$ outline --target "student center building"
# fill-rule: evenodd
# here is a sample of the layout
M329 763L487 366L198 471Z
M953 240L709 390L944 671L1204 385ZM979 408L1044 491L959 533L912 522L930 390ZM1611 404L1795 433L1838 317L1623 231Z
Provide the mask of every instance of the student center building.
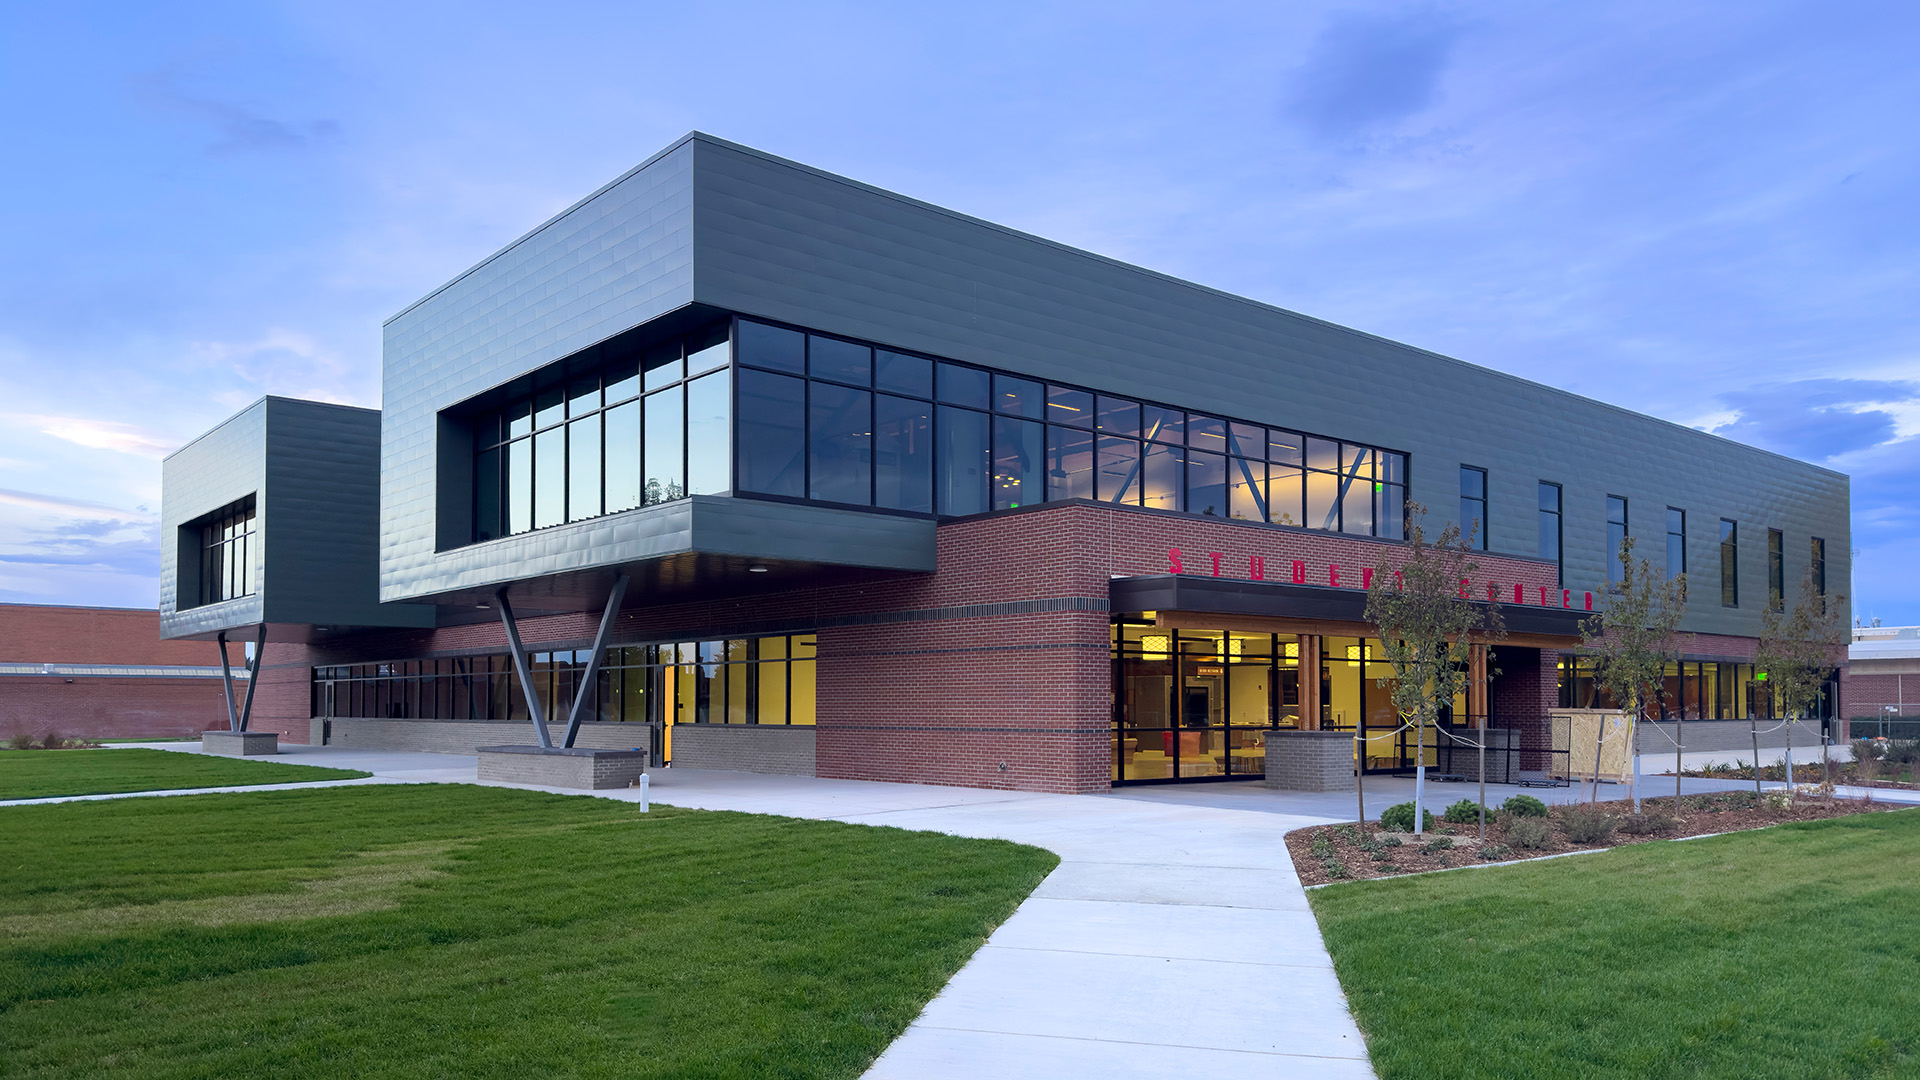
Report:
M1770 708L1751 666L1763 609L1809 573L1837 584L1848 579L1848 481L1842 474L1051 242L694 133L396 315L385 325L383 410L267 397L172 455L164 466L162 635L263 640L251 725L294 741L451 751L532 741L535 714L568 746L648 749L655 764L1070 792L1126 783L1257 778L1275 732L1395 728L1363 589L1404 536L1406 502L1423 503L1430 536L1447 520L1477 523L1479 577L1463 587L1502 608L1508 637L1477 654L1452 723L1510 725L1595 702L1591 679L1572 657L1580 619L1603 598L1618 538L1693 582L1682 652L1670 666L1664 716L1738 720ZM1368 770L1403 768L1419 748L1386 737L1365 742Z

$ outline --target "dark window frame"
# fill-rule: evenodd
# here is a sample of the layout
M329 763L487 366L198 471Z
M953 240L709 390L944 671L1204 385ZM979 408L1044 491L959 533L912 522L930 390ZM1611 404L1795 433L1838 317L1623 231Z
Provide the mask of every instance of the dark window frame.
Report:
M1738 523L1735 519L1720 518L1721 602L1723 607L1739 608L1738 581Z
M1544 550L1550 524L1552 532L1553 552L1551 557L1556 567L1556 584L1564 588L1565 582L1564 559L1564 490L1561 483L1539 479L1537 491L1543 495L1547 489L1552 489L1554 496L1554 509L1549 511L1542 505L1538 510L1539 537L1542 558L1548 557Z
M1463 539L1467 539L1468 529L1473 529L1470 546L1476 550L1488 550L1490 487L1489 473L1486 468L1462 463L1459 468L1460 485L1459 502L1459 512L1461 519L1458 523ZM1475 496L1468 494L1466 483L1469 474L1478 476L1479 494ZM1469 519L1470 505L1477 509L1477 513Z
M1769 610L1777 612L1785 611L1784 533L1777 529L1768 529L1768 573L1769 587L1768 604Z

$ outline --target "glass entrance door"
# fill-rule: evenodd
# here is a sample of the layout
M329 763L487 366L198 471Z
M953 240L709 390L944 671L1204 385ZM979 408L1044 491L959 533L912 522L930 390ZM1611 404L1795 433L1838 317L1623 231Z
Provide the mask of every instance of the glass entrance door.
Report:
M1265 734L1277 726L1298 726L1298 643L1293 637L1125 624L1114 627L1112 777L1115 782L1252 778L1265 775Z

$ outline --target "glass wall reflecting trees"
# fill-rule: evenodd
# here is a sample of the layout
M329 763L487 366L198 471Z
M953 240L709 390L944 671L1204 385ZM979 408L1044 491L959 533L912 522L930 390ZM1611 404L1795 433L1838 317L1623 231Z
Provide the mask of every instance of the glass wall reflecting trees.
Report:
M1657 720L1733 720L1771 717L1773 713L1765 682L1756 679L1753 664L1685 660L1667 662L1658 700L1648 704L1647 718ZM1563 656L1558 665L1559 705L1563 708L1616 709L1620 707L1606 688L1595 681L1591 659Z
M674 341L629 351L558 385L535 387L473 417L474 541L484 541L701 494L730 492L952 518L1075 498L1396 539L1405 531L1406 455L1097 393L749 319L738 319Z
M1066 499L1081 499L1399 539L1403 536L1407 460L1403 454L1141 402L744 319L736 332L739 370L738 486L742 492L945 516L962 516Z
M576 375L563 384L527 392L473 418L474 541L484 541L701 494L725 494L732 484L732 381L727 323L611 360L596 371Z

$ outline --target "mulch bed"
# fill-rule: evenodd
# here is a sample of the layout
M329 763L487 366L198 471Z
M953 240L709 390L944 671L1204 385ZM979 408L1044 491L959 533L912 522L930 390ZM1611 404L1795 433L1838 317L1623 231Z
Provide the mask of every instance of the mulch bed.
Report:
M1920 784L1907 779L1913 773L1904 766L1882 764L1873 779L1862 779L1854 763L1834 763L1831 768L1831 781L1836 785L1905 790L1920 790ZM1749 766L1740 767L1725 766L1711 769L1686 769L1681 775L1692 778L1753 781L1753 769ZM1797 762L1794 771L1796 781L1819 783L1824 775L1820 762L1816 759L1811 762ZM1782 765L1764 767L1761 772L1762 781L1785 782L1785 770ZM1660 775L1672 776L1670 769Z
M1568 837L1563 821L1567 807L1550 807L1549 833L1541 847L1524 848L1514 844L1508 830L1521 818L1509 814L1489 815L1484 846L1478 840L1476 824L1453 824L1438 820L1419 841L1411 834L1385 831L1375 820L1361 828L1351 824L1305 828L1287 834L1286 841L1299 877L1305 885L1419 873L1473 864L1525 859L1653 841L1754 829L1779 824L1899 809L1904 805L1802 795L1785 808L1757 799L1750 790L1685 796L1676 815L1672 797L1643 798L1643 815L1634 819L1627 801L1603 801L1597 807L1620 825L1609 839L1579 844ZM1625 831L1636 826L1653 830L1642 834Z

